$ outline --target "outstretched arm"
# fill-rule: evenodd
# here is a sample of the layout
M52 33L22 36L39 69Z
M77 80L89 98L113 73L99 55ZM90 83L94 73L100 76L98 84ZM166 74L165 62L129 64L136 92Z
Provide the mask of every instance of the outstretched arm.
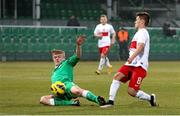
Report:
M76 41L76 54L79 59L81 56L81 46L84 42L86 37L83 35L82 35L78 37Z

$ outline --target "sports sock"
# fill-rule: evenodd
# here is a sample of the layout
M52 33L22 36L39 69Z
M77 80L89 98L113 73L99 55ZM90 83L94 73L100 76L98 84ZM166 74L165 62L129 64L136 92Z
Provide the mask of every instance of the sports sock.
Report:
M110 86L109 99L110 100L114 101L117 91L120 86L120 81L116 80L113 80L111 86Z
M106 62L106 66L109 67L111 66L110 62L108 58L109 57L105 57Z
M105 63L105 58L100 58L99 67L98 65L98 70L102 70Z
M57 106L68 106L76 104L74 103L76 102L72 101L68 100L70 101L66 100L54 99L54 105Z
M54 98L52 98L49 100L50 104L50 105L54 106L55 105Z
M87 90L84 90L82 94L83 98L84 97L88 100L93 102L98 103L97 96L91 92Z
M139 90L136 95L137 98L144 100L150 100L151 98L152 97L148 94L140 90Z

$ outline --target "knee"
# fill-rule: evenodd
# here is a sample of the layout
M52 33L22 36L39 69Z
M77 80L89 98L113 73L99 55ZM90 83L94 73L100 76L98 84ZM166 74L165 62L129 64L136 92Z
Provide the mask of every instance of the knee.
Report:
M53 97L52 95L48 95L46 96L42 96L40 99L40 103L46 105L53 105L50 103L50 99L54 98Z
M43 95L40 99L40 103L44 103L46 97L44 96Z
M114 75L113 79L116 80L120 81L124 76L122 73L118 72Z
M132 88L128 88L128 91L127 91L130 96L135 97L137 92L135 92L137 91Z
M102 53L101 56L101 58L105 58L106 56L106 55Z
M82 95L82 91L79 89L77 89L73 91L73 95L74 94L77 96L81 97Z
M48 96L42 96L40 99L40 103L42 104L49 105L49 99L52 97Z

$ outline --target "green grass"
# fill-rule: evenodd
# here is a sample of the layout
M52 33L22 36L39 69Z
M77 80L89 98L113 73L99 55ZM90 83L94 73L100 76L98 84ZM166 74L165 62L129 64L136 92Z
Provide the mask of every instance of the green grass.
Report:
M0 62L0 114L4 114L9 115L13 114L18 115L32 115L36 114L41 115L65 115L63 114L72 115L81 115L79 114L88 115L103 115L107 114L118 115L122 114L125 115L155 115L161 115L180 114L180 62L178 61L171 62L167 61L161 62L150 62L149 72L147 77L145 78L141 87L145 92L150 93L155 93L157 96L157 102L159 103L159 107L151 107L147 101L139 101L138 99L131 97L127 94L127 84L122 84L120 88L116 97L115 105L111 108L103 109L99 107L94 103L87 101L86 99L80 98L81 103L81 107L65 106L58 106L56 107L44 106L38 103L41 96L49 94L50 78L51 73L53 66L53 62ZM101 95L108 99L109 88L112 80L113 75L124 62L112 62L114 71L110 76L105 73L106 69L105 67L103 75L95 75L94 71L97 68L98 62L79 62L74 71L75 83L81 87L92 91L97 95Z

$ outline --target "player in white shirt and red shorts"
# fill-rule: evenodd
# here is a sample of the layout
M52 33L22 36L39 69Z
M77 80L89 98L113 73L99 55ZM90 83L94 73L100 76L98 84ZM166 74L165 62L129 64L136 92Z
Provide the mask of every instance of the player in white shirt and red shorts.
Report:
M136 97L140 99L149 101L151 105L152 106L156 106L156 98L155 94L148 94L141 90L140 91L140 86L142 83L142 81L145 77L147 73L148 63L148 61L150 42L149 34L146 28L148 25L150 18L148 13L146 12L138 12L136 15L135 27L137 30L131 42L129 49L129 58L128 58L126 63L122 66L114 76L113 80L110 87L109 98L109 99L106 104L107 105L101 106L105 108L114 105L114 102L116 94L121 83L119 82L127 83L125 82L129 81L128 90L128 94L134 97Z
M107 22L108 20L106 15L101 15L100 20L100 24L97 25L94 31L94 35L97 39L98 37L98 46L100 54L100 60L98 68L96 71L96 74L100 75L104 65L105 63L106 65L109 69L108 73L111 73L112 69L112 65L110 64L109 59L107 56L111 45L113 45L115 42L116 33L112 25L108 24ZM112 33L112 40L110 37Z

